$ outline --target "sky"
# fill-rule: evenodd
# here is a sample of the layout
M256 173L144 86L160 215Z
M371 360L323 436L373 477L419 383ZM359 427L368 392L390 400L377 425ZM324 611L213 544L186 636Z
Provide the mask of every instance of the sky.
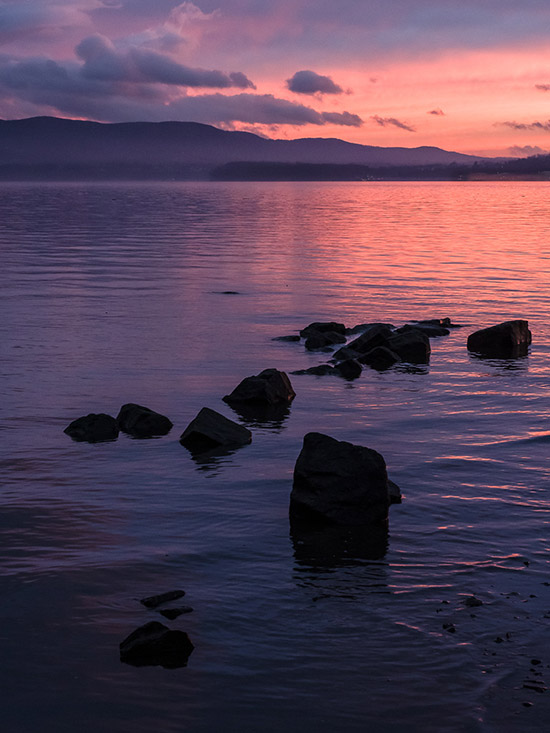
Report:
M206 123L230 130L245 130L271 138L334 137L367 145L415 147L425 145L480 155L526 156L550 151L550 2L546 0L200 0L0 0L0 119L15 119L44 115L109 122L187 120Z

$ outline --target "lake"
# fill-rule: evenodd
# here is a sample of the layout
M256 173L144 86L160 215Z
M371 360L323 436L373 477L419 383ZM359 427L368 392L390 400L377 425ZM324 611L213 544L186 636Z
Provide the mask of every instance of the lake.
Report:
M366 731L439 733L540 731L550 718L550 577L549 557L550 339L550 183L475 182L359 183L141 183L0 184L0 245L2 268L0 347L2 410L0 542L3 730L11 733L108 731L112 733ZM388 548L378 557L342 555L289 534L288 508L294 465L306 433L313 430L375 449L385 457L390 477L402 488L403 504L391 506ZM330 355L272 339L297 332L312 321L405 323L410 320L445 317L464 326L432 341L430 366L398 365L382 373L366 368L357 380L291 374L296 397L287 415L277 420L246 419L220 400L245 377L271 367L290 372L327 361ZM116 442L75 443L62 431L74 418L96 411L115 415L127 401L145 405L171 418L175 428L161 439L137 440L121 433ZM187 632L195 647L185 668L132 667L119 660L119 644L131 631L153 619ZM204 405L252 429L253 443L227 455L194 459L177 439ZM515 318L527 319L534 338L528 357L489 361L468 354L465 340L473 330ZM139 603L140 598L180 587L193 611L169 622ZM477 608L464 604L472 594L484 603Z

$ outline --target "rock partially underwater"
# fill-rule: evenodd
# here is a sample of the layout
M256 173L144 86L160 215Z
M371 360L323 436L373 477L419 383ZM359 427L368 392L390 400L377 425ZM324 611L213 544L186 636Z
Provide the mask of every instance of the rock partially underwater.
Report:
M488 358L499 358L503 359L514 358L526 355L533 336L528 326L528 321L519 319L504 322L490 327L479 330L469 335L467 342L468 350Z
M161 666L165 668L176 668L186 666L189 657L193 650L194 646L185 632L178 630L171 630L162 623L155 621L151 621L135 630L120 643L120 661L133 666Z
M133 403L127 403L121 407L117 417L117 421L122 431L135 437L142 437L142 438L166 435L173 428L173 423L166 417L146 407Z
M63 432L70 436L75 441L92 443L115 440L119 434L119 427L116 419L105 413L91 413L73 421L65 428Z
M185 429L180 438L179 442L195 455L223 448L230 448L242 446L250 443L252 439L252 433L245 427L236 423L210 408L204 407Z
M246 377L230 394L223 397L223 401L229 404L248 403L266 404L270 405L290 403L296 395L286 373L275 369L265 369L257 375Z

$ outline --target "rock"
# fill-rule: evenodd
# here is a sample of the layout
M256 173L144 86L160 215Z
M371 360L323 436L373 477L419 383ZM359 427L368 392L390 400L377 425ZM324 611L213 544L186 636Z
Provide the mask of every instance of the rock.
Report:
M321 364L306 369L298 370L292 372L292 374L302 375L303 374L309 374L322 376L325 375L334 374L335 370L331 365L327 364Z
M185 595L185 591L181 590L173 590L157 595L144 598L140 600L140 603L148 608L155 608L160 605L168 601L177 600Z
M334 361L342 361L350 359L360 359L361 353L352 349L347 345L334 352L332 359Z
M179 442L193 453L197 454L222 447L249 445L252 439L252 433L245 427L227 418L214 410L204 407L186 428L180 437Z
M402 496L400 488L396 483L388 479L388 489L390 504L398 504L402 503Z
M345 343L346 337L333 331L317 332L313 331L307 336L305 343L305 348L308 350L314 350L323 348L334 345L334 344Z
M191 613L193 610L193 608L189 606L184 606L180 607L160 610L159 613L169 620L173 620L184 614Z
M91 413L73 421L65 428L63 432L69 435L73 440L92 443L113 440L117 438L119 434L119 427L117 421L112 417L104 413Z
M306 338L314 332L322 333L331 331L343 335L346 333L346 328L344 324L336 322L313 322L300 331L300 337Z
M346 328L346 335L350 336L358 333L362 333L375 326L384 326L392 330L395 328L393 324L385 323L374 322L372 323L366 323L358 324L351 328Z
M397 333L388 338L384 345L399 356L402 361L414 364L428 364L431 350L429 339L423 332L417 329L412 329L403 333Z
M245 378L233 391L232 393L223 397L224 401L229 404L236 402L252 402L272 404L283 403L288 403L294 399L295 393L288 377L286 373L275 369L265 369L258 375Z
M440 325L423 322L415 322L411 323L408 323L396 330L396 333L402 333L414 329L420 330L430 338L440 337L451 334L450 333L449 329Z
M298 335L287 335L285 336L274 337L272 340L274 341L289 342L299 342L300 340L300 336Z
M365 364L377 370L384 370L401 361L399 356L388 348L384 346L378 346L358 358L358 360L361 364Z
M160 622L152 621L137 629L120 643L120 661L135 666L148 666L156 665L168 668L175 668L185 666L194 647L187 634L179 630L171 630Z
M394 333L388 325L384 324L374 324L360 335L359 337L347 344L347 348L359 353L364 354L376 347L382 345L387 345L387 341Z
M346 379L351 380L358 378L362 372L361 364L355 358L339 362L334 368L332 372Z
M483 601L479 599L474 596L471 596L466 598L462 601L465 606L470 607L478 607L483 605Z
M117 421L121 430L136 437L149 437L165 435L172 429L173 423L166 417L146 407L132 403L129 403L122 406L117 417Z
M526 355L532 339L527 320L511 320L497 325L479 330L469 335L467 342L468 350L490 358L513 358Z
M386 465L382 456L374 450L335 439L323 434L312 432L304 436L303 447L295 465L293 486L290 499L290 520L351 526L374 524L386 526L390 501Z

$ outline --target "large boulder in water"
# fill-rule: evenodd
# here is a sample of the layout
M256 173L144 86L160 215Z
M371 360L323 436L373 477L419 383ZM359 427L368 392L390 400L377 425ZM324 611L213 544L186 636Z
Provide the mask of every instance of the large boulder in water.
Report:
M313 432L305 435L302 449L295 465L293 487L290 499L290 516L292 522L319 523L353 526L373 524L383 526L387 524L390 495L386 465L382 456L374 450L335 439L323 434Z
M291 402L296 395L286 373L275 369L265 369L260 374L245 378L230 394L223 397L223 401L229 404L244 402L250 403L269 404L271 405Z
M73 421L64 429L64 433L68 434L73 440L92 443L113 440L117 438L119 434L119 427L116 419L109 415L104 413L91 413Z
M313 331L310 332L305 341L305 348L310 351L323 348L330 347L336 344L341 344L346 342L345 336L339 333L332 331L317 332Z
M349 343L345 348L350 349L355 352L362 354L366 353L377 346L386 345L388 339L393 335L393 331L389 325L380 323L375 323L364 331L361 335ZM337 351L335 357L339 356Z
M532 339L527 320L512 320L482 329L470 334L467 341L468 350L490 358L513 358L526 355Z
M121 430L136 437L149 437L165 435L172 429L173 423L166 417L146 407L132 403L127 403L121 407L117 417L117 421Z
M194 647L187 634L180 630L171 630L162 623L156 621L152 621L135 630L119 644L121 662L136 666L158 665L167 668L174 668L186 666L189 657Z
M252 439L252 434L249 430L211 409L204 407L187 427L181 436L179 442L187 448L191 453L198 454L220 448L241 446L250 443Z

